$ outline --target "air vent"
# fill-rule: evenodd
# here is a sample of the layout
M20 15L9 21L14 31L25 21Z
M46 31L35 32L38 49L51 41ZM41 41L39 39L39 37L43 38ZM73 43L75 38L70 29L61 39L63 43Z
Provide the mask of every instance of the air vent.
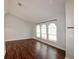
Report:
M23 5L19 2L18 5L21 6Z

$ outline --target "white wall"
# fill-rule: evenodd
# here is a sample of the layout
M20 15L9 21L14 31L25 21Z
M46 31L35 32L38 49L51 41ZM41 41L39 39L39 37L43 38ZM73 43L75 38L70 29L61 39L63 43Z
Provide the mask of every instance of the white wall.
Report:
M4 0L4 14L7 14L9 11L9 0Z
M19 18L10 14L6 14L8 15L5 15L5 41L9 41L16 40L24 39L31 38L33 34L32 32L34 32L32 30L33 24L30 23L22 20Z
M57 19L57 21L53 21L53 24L54 22L57 26L57 42L50 42L39 39L42 41L47 42L50 44L60 48L64 50L66 49L66 25L65 12L65 0L56 0L54 4L54 0L53 3L51 2L52 7L50 7L54 9L51 10L51 12L53 15L51 17L42 19L38 22L50 21L49 20ZM58 11L57 12L57 10L58 10Z
M61 3L63 5L60 6L57 4L58 1L56 0L56 2L55 2L56 4L52 3L53 6L55 6L53 8L56 7L54 10L51 11L51 12L54 12L52 13L53 14L52 17L46 18L45 19L40 19L40 21L37 23L44 22L44 21L49 21L49 20L57 19L57 21L53 21L53 23L55 23L57 27L57 42L48 42L48 41L45 41L40 39L41 41L48 42L50 44L60 48L61 49L65 50L66 49L66 20L65 20L65 1L64 0L63 1L62 0L60 2L63 2ZM57 13L55 10L59 10ZM56 8L58 8L56 9ZM60 10L60 9L62 9ZM59 7L58 6L59 6Z
M47 43L52 45L53 46L57 47L61 49L66 50L66 35L65 24L66 24L65 20L65 16L59 17L58 17L55 15L57 18L57 20L56 21L52 21L52 23L55 23L57 27L57 41L55 42L51 42L47 40L48 41L46 41L42 39L37 39L40 40ZM41 22L42 22L42 21L41 20Z
M72 28L69 29L68 27L74 27L74 0L66 0L66 57L70 59L74 59L74 29L70 29Z

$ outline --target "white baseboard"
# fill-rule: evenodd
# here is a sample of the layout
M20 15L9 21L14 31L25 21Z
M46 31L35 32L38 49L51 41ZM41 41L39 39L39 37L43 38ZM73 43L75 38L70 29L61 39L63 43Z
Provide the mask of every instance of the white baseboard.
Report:
M65 59L71 59L69 57L65 57Z
M4 41L15 41L20 40L31 39L29 38L23 38L21 39L7 39Z
M56 44L54 44L50 42L46 41L42 39L40 40L39 38L35 38L34 36L34 39L38 40L45 43L55 47L65 51L66 49L61 47Z
M63 48L59 46L56 44L46 41L42 39L41 40L37 38L33 37L35 39L48 44L55 47L65 51L65 48ZM23 39L9 39L4 41L12 41L21 40L25 40ZM29 39L31 38L26 38Z
M14 41L19 39L6 39L8 40L4 40L7 41Z

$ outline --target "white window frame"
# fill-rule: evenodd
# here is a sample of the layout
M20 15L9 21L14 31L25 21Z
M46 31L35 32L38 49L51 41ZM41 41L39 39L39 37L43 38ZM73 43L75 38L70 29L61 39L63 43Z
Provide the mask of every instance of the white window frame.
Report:
M39 38L46 40L53 42L56 42L57 40L57 27L55 23L51 22L47 23L36 24L38 25L35 26L39 25L40 27L40 37L37 37L37 33L36 32L36 37ZM53 41L49 40L48 36L49 37L48 31L49 27L48 29L49 24L54 24L56 27L56 40L51 40ZM42 38L42 32L41 34L42 30L41 32L41 26L44 24L46 25L46 29L47 33L46 31L47 35L46 33L47 38L46 39Z
M48 39L49 41L53 41L56 42L57 40L57 27L55 23L50 23L48 25ZM55 26L55 32L54 35L51 31L52 34L49 33L49 26L52 24ZM49 39L49 37L51 34L52 36L55 35L55 39Z
M42 24L41 27L41 38L46 40L47 38L47 28L46 24ZM42 26L44 26L45 25L46 27L46 33L42 33L42 29L43 31ZM45 34L46 36L46 38L43 38L42 35Z
M41 32L40 34L41 31L40 29L39 34L40 36L38 37L37 34L38 36L37 30L37 26L39 26L39 28L42 26L38 25L40 24L36 25L36 37L38 38L40 38L41 37Z

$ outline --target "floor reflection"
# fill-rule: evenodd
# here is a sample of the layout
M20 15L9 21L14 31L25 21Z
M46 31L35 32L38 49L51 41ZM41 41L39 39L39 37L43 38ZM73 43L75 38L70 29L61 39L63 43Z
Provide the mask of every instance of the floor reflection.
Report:
M44 44L42 44L39 42L37 42L36 45L36 50L37 54L42 55L40 56L44 59L60 59L56 56L59 56L56 54L60 54L58 52L60 51L58 51L54 48L51 47Z
M29 40L22 40L18 41L6 42L6 52L7 52L5 56L5 59L65 59L64 56L65 58L65 52L61 50L54 47L52 47L49 45L43 43L36 40L31 39ZM17 57L18 58L16 58L16 57Z

